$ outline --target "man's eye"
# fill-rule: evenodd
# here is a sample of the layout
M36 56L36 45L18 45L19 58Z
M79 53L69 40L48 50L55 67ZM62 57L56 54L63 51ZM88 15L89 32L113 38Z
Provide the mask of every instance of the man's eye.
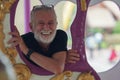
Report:
M53 25L55 23L48 23L48 25Z
M39 23L40 25L44 25L44 23Z

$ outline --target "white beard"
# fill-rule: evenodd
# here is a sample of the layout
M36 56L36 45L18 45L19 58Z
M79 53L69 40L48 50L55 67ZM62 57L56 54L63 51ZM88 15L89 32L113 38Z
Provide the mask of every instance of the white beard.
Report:
M56 30L52 34L50 34L52 31L44 31L44 30L41 31L39 32L36 31L34 32L34 36L36 40L39 42L45 43L44 44L48 44L51 43L55 37L56 34ZM41 33L46 34L47 35L48 34L49 36L46 37L46 36L42 35ZM50 34L50 35L49 35Z

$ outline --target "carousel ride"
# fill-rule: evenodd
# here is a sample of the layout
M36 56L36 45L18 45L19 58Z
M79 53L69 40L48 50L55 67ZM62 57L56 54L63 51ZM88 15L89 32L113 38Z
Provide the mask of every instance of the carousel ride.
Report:
M71 80L71 76L72 77L74 72L76 72L80 75L78 75L76 80L113 80L117 80L120 78L119 76L120 72L119 70L120 62L118 62L118 64L110 70L105 72L97 73L89 64L86 58L85 45L84 41L85 23L87 10L88 6L90 6L98 3L105 0L70 0L71 2L76 3L77 7L76 17L75 18L71 26L72 45L72 48L78 50L80 57L81 55L80 61L75 64L66 64L65 69L65 70L62 74L58 75L55 75L47 71L40 67L36 66L25 59L25 57L24 56L17 45L16 49L13 49L8 46L6 46L5 42L6 36L6 32L5 32L8 26L10 26L8 30L9 31L14 31L14 22L16 9L17 5L19 2L19 0L0 0L0 48L3 54L4 54L8 57L11 62L16 73L17 79L18 80L40 80L40 77L36 78L33 77L37 77L32 75L36 74L38 76L50 76L46 79L53 80ZM62 0L39 0L43 3L41 4L51 4L55 5L61 1ZM120 1L118 0L114 0L114 2L120 6ZM16 58L19 55L22 62L17 61Z

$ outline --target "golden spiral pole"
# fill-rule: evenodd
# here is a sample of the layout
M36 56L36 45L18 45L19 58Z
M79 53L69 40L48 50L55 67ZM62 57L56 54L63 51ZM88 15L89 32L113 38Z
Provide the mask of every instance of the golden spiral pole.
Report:
M11 48L7 47L5 47L4 43L5 35L3 31L4 27L3 22L6 14L10 12L10 8L15 1L16 0L0 0L0 50L8 57L12 64L17 75L17 80L30 80L31 73L28 67L24 64L20 63L16 63L16 60L15 59L17 55L17 53L16 49Z
M3 21L4 21L5 15L10 12L10 7L11 7L15 0L0 0L0 48L2 52L4 53L5 55L8 56L11 61L14 64L15 63L15 59L14 60L15 56L13 57L13 53L11 53L11 50L13 52L12 48L11 49L7 49L4 44L5 34L4 34L3 29L4 29ZM11 53L11 54L10 54Z
M0 48L3 53L6 53L6 51L4 43L5 35L3 31L3 23L5 16L5 12L4 7L1 1L0 2Z

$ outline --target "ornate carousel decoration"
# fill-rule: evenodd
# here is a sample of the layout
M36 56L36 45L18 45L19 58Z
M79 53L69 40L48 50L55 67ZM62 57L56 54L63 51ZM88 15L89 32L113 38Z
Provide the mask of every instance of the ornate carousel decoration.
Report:
M12 5L13 5L16 0L0 0L0 48L3 53L8 57L12 64L16 73L17 79L18 80L30 80L30 78L32 74L30 70L27 65L26 65L22 63L16 63L16 60L15 59L17 55L17 53L16 49L11 48L9 47L5 47L4 43L5 35L3 31L4 29L4 24L3 24L5 16L6 16L6 14L10 13L10 9ZM73 72L71 71L64 71L64 72L58 75L56 75L49 80L72 80L71 78L73 74ZM94 76L89 72L88 73L86 72L87 73L82 73L78 76L77 80L95 80ZM87 9L87 0L80 0L80 3L78 3L82 5L80 6L82 11L86 11Z
M5 15L10 13L10 9L13 4L16 0L0 0L0 50L8 57L11 62L13 66L17 76L17 80L30 80L31 73L28 67L24 64L20 63L16 63L16 60L15 59L17 55L17 53L16 49L11 48L9 47L5 47L4 41L5 37L4 30L3 32L4 28L4 24L3 24L5 16L7 16Z

